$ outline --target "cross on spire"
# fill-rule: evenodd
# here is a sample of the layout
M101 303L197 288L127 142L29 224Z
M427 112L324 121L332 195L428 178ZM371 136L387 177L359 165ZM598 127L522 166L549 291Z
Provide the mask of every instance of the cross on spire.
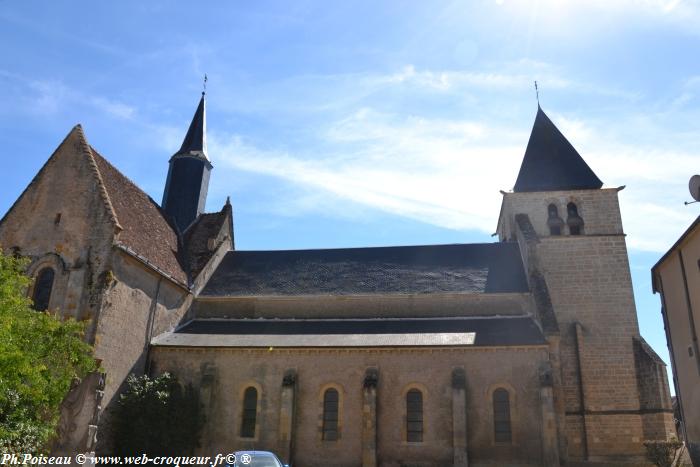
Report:
M535 79L534 84L536 92L536 97L538 105L538 108L540 104L539 99L538 85L536 80Z
M206 93L206 84L208 80L206 73L204 75L203 84L203 88L202 95L204 96Z

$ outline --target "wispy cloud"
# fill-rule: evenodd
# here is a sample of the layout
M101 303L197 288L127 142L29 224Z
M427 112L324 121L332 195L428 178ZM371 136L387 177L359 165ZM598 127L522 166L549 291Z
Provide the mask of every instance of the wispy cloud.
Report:
M525 149L531 122L498 121L484 117L471 119L431 116L429 112L403 113L368 106L358 107L349 104L331 120L319 126L305 148L281 149L270 144L254 143L243 134L212 133L210 150L226 167L272 176L299 188L299 212L307 213L318 202L318 211L328 214L328 199L379 210L451 229L474 230L487 234L494 232L501 198L497 190L512 188ZM624 119L600 116L589 121L579 116L552 112L550 116L608 186L628 185L621 195L625 225L630 248L648 251L664 251L693 216L681 202L686 191L684 185L700 153L664 146L654 147L625 136ZM408 66L397 73L364 77L377 88L384 85L418 86L457 96L456 83L483 82L489 74L423 71ZM644 128L645 138L673 141L668 128L653 122L653 117ZM519 86L519 75L501 74L493 79L491 86ZM576 82L561 78L561 86L576 86Z
M132 119L137 111L135 107L119 101L98 95L93 95L72 87L60 80L52 79L34 79L11 72L0 70L0 77L12 83L14 87L20 90L19 96L14 96L18 99L23 101L23 105L16 105L18 111L41 115L49 115L65 113L68 108L75 107L87 106L113 118L122 119Z
M134 115L136 111L134 107L127 105L123 103L107 99L103 97L93 97L89 100L96 108L114 117L122 119L131 119Z

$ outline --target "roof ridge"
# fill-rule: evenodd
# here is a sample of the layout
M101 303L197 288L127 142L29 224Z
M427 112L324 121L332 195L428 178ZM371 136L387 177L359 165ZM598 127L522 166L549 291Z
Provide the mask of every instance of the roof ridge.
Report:
M294 252L336 251L349 250L393 249L406 248L424 248L447 247L481 246L498 245L517 245L517 242L507 241L509 242L501 242L496 241L492 242L458 243L451 243L408 245L395 245L373 246L347 247L315 248L283 249L261 250L231 250L231 252L244 253L271 253Z
M87 156L91 169L98 182L100 195L108 211L108 214L116 229L119 231L124 230L119 221L103 179L93 155L92 149L87 140L83 131L82 127L79 123L75 128L79 138L79 143L84 155Z

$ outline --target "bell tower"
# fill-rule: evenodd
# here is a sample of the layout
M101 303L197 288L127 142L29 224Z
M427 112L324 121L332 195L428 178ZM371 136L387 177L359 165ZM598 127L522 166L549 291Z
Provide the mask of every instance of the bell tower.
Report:
M643 440L666 438L673 428L665 366L640 335L633 293L627 250L618 199L619 188L603 188L602 182L539 106L514 189L504 193L497 231L501 241L518 241L526 267L533 295L545 295L555 318L555 324L550 326L542 319L555 364L555 396L561 440L560 451L565 459L611 461L618 457L644 458Z
M163 210L174 219L180 232L182 232L204 211L208 188L210 173L213 167L207 156L205 93L203 94L180 149L171 158L162 204Z

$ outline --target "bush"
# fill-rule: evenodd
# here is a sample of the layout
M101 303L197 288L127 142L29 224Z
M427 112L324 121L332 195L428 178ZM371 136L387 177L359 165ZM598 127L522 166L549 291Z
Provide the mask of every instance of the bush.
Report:
M97 366L92 356L92 348L82 340L84 325L71 319L63 321L52 313L34 311L26 292L31 280L23 274L27 264L26 260L4 254L0 250L0 452L11 454L30 453L35 455L47 453L56 431L60 413L60 404L68 392L73 378L82 378Z
M648 460L658 467L676 467L680 466L682 461L683 443L673 437L670 441L648 441L643 443L646 449L646 455Z
M198 394L189 384L184 389L173 375L165 373L151 380L147 375L141 376L131 375L127 381L128 388L120 397L112 420L114 432L115 454L126 456L146 454L150 457L155 456L174 456L191 454L198 445L200 434L204 421Z

